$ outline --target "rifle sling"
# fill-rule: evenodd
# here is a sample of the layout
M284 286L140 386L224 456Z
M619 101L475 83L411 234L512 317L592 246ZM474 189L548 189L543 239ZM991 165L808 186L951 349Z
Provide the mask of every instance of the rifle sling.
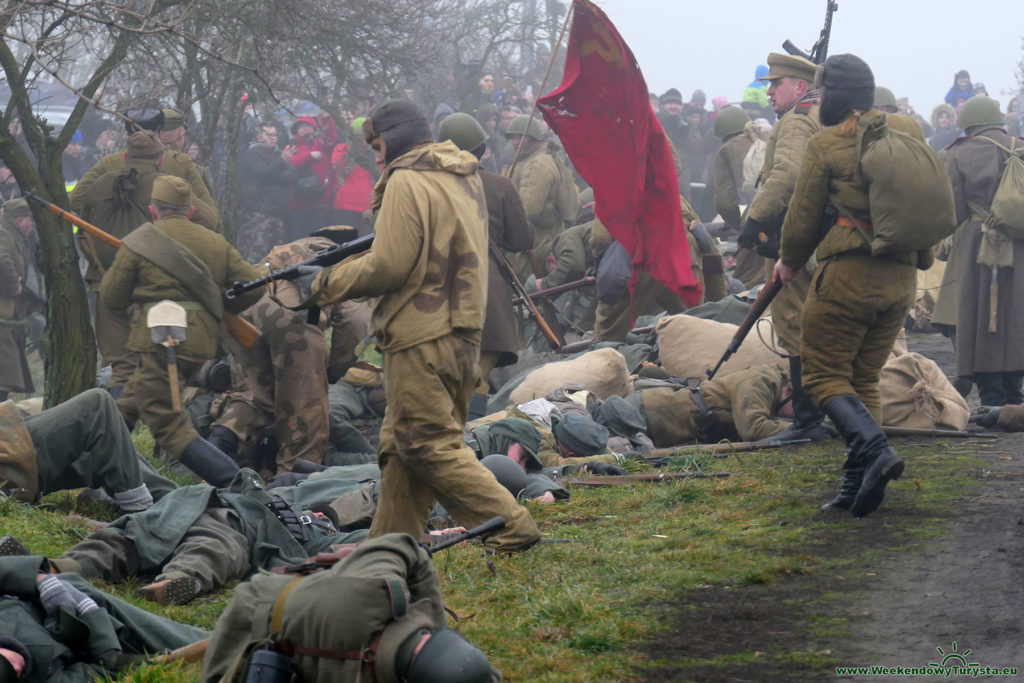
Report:
M222 322L224 313L221 288L214 282L213 276L208 267L188 249L151 223L146 223L124 237L122 245L168 273L184 286L209 314Z

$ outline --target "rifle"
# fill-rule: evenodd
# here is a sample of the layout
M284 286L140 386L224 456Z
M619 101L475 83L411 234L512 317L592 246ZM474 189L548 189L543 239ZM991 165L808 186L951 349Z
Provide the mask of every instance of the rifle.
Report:
M262 278L245 283L236 282L227 291L225 297L230 300L272 282L294 280L300 276L299 268L305 266L315 266L324 268L334 265L352 255L367 251L372 246L375 234L371 233L360 238L331 247L317 253L312 257L273 272Z
M519 299L523 301L529 313L534 319L554 351L561 351L565 344L564 338L555 332L540 313L505 257L494 243L489 240L489 249L503 277L510 285Z
M502 516L497 516L484 523L467 531L463 534L448 539L442 542L427 548L427 552L432 555L439 551L471 539L488 534L503 528L506 524L506 520Z
M640 474L596 477L590 478L570 478L558 479L560 483L573 485L600 486L628 485L636 483L661 483L668 480L699 478L721 478L731 476L730 472L695 473L679 472L663 472L652 474Z
M38 196L33 192L28 192L23 196L27 199L35 202L54 215L78 227L88 234L108 244L116 249L121 248L121 240L93 225L82 218ZM222 315L228 333L235 337L244 348L251 348L258 340L260 336L260 330L251 323L237 315L225 310Z
M893 437L910 437L914 436L933 437L968 438L996 439L999 435L994 433L986 432L972 432L941 429L914 428L890 426L883 426L882 429L886 436Z
M571 291L596 284L596 277L589 276L560 285L546 289L537 291L529 294L530 298L535 300L544 296L544 298L557 296L565 292ZM524 302L520 297L513 300L513 304L518 305Z
M778 448L794 445L799 445L810 443L811 439L777 440L766 439L758 441L738 442L724 442L709 444L703 444L681 447L656 449L645 454L643 460L654 465L663 464L671 457L683 456L691 454L712 453L717 457L727 457L730 453L749 452Z
M803 57L816 64L822 64L827 59L827 55L831 31L833 13L838 10L838 3L834 0L827 0L826 15L823 27L817 40L812 47L810 53L804 52L797 47L788 38L782 45L785 50L791 55Z
M186 663L192 663L202 661L210 643L210 638L204 639L190 644L166 653L154 656L150 661L154 663L169 663L179 661Z
M717 363L714 368L706 371L708 380L712 380L723 364L738 350L755 323L763 314L771 302L783 287L783 283L778 279L774 279L763 287L744 320L735 333L723 355Z

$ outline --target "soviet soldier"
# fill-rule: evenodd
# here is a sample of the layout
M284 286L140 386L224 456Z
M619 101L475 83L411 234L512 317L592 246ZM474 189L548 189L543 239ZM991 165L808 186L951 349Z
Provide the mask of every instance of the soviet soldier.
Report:
M376 235L372 248L312 277L310 304L317 305L366 296L382 296L373 314L374 332L383 353L387 405L380 436L381 483L379 509L371 528L371 537L398 531L416 535L422 532L433 500L437 500L462 524L475 527L499 514L506 519L506 527L488 540L499 552L524 549L539 541L539 532L529 513L485 471L462 441L462 429L479 374L477 363L486 302L487 209L475 157L450 142L432 144L428 121L415 103L397 99L378 106L364 124L363 132L385 170L375 189Z
M753 144L761 135L758 125L752 122L741 107L727 106L720 109L714 123L714 135L724 143L716 154L714 194L715 210L721 217L727 229L738 232L742 224L740 205L749 205L754 193L744 192L744 161ZM749 288L763 281L765 268L764 259L753 248L740 247L734 276Z
M1021 149L1024 143L1006 133L998 101L979 95L966 101L959 114L957 125L966 135L952 143L947 150L945 159L952 186L959 228L954 239L956 276L957 300L956 349L958 378L972 378L977 385L982 406L994 406L1022 403L1021 380L1024 375L1024 318L1018 311L1024 298L1024 264L1024 241L1011 238L1003 233L996 234L985 224L1011 148ZM993 281L996 295L994 332L991 326Z
M159 138L169 150L186 153L185 136L187 129L185 113L175 108L165 107L162 109L164 116L164 124L157 134ZM188 157L193 160L211 198L213 191L213 180L209 167L199 165L192 156Z
M151 429L156 444L215 486L228 483L238 468L230 458L198 435L185 412L173 409L165 351L151 340L145 317L146 310L163 299L177 301L187 310L188 322L185 341L178 348L179 381L187 383L203 361L214 357L224 309L222 289L237 281L248 281L260 278L263 272L248 264L221 236L190 221L192 190L185 181L174 176L160 176L153 182L150 209L155 223L147 223L128 234L100 285L101 304L113 311L122 311L136 305L141 311L132 321L127 349L137 354L137 365L118 404L130 426L140 419ZM240 309L249 306L262 295L262 287L235 300Z
M263 332L254 347L233 349L236 362L232 364L232 390L221 415L214 423L209 441L233 458L241 448L251 448L262 437L264 428L273 425L278 449L276 468L278 472L288 472L299 458L319 465L327 449L329 434L328 383L337 381L356 360L354 350L370 333L368 305L357 302L345 302L322 308L316 324L309 324L306 312L286 308L299 305L299 294L293 282L273 283L273 292L268 292L242 315ZM309 237L276 247L263 260L275 271L313 257L316 253L338 245L333 236L342 241L354 230L327 227L315 232ZM329 347L324 333L328 327L332 330Z
M516 149L523 145L518 160L510 177L518 192L526 211L526 215L535 232L533 254L539 268L550 252L554 237L571 224L578 212L578 197L571 172L557 156L558 145L546 139L540 122L526 114L515 117L509 124L506 135ZM510 260L521 281L525 281L530 274L544 275L536 272L529 258L514 254Z
M800 353L806 365L805 389L845 438L848 449L841 492L822 509L850 510L857 517L869 514L881 504L887 482L900 477L905 466L880 429L882 414L878 377L916 295L916 268L926 269L934 262L931 249L874 256L856 221L871 225L868 182L859 171L860 129L883 118L887 127L925 142L919 126L912 118L872 111L875 89L873 74L865 62L852 54L830 56L824 66L820 117L825 128L811 138L782 230L782 250L773 274L784 283L791 283L816 250L818 264L802 314L813 323L802 328ZM827 205L846 209L824 235L820 228Z
M587 273L595 268L595 259L591 245L591 238L596 219L591 216L589 220L569 228L558 235L553 243L551 256L547 261L547 274L543 277L535 280L531 289L540 290L554 288L586 277ZM592 329L596 307L596 299L578 291L566 293L576 301L572 308L579 313L568 312L567 317L583 330ZM592 198L592 190L588 188L581 196L588 192Z
M185 153L171 146L165 146L164 158L161 166L163 173L183 178L188 184L198 200L215 213L216 224L216 232L222 232L217 206L195 162ZM117 152L105 156L80 179L69 197L72 212L82 214L85 196L91 185L103 174L120 169L126 162L124 154ZM124 115L128 120L125 124L129 136L141 129L156 134L163 130L165 124L164 111L158 108L145 107L126 111Z
M26 357L25 344L28 328L26 318L29 312L29 302L24 283L32 256L30 237L36 226L26 199L13 199L4 203L0 212L0 400L5 400L10 392L34 393L34 386Z
M482 415L486 404L485 396L489 391L488 376L494 368L514 364L518 357L517 331L512 303L512 291L489 248L487 305L482 333L479 365L481 381L469 412ZM511 253L518 253L530 249L534 242L534 232L515 187L509 179L481 168L478 172L483 186L488 212L488 233L490 241L497 247ZM439 127L439 141L451 140L461 149L481 158L487 146L487 135L476 119L465 113L456 113L446 118Z
M164 145L149 132L139 130L129 138L122 166L96 177L80 197L82 218L121 240L136 228L150 220L148 209L154 180L161 174L166 152ZM126 349L129 334L130 320L127 311L112 311L102 306L96 306L94 328L102 363L112 365L112 375L108 385L112 395L118 398L135 368L135 356ZM84 278L92 291L97 291L103 273L112 266L116 253L115 248L84 233L81 237L82 250L90 264ZM195 207L194 222L213 230L218 228L217 211L199 200L193 192L189 201Z
M778 234L791 199L809 139L821 128L818 112L819 91L813 88L816 65L801 57L771 52L768 58L769 74L761 79L769 83L767 93L779 118L768 139L764 162L760 177L761 186L748 208L747 217L737 241L746 248L757 248L760 253L773 259L777 257ZM815 266L811 261L794 281L777 295L771 305L772 322L780 346L790 353L791 378L794 386L794 407L797 425L811 427L823 418L802 388L800 350L801 311ZM771 271L766 271L767 280L771 279Z

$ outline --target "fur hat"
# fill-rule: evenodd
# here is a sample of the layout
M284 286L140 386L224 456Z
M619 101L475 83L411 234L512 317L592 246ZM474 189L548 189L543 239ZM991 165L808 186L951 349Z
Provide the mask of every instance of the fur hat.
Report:
M433 140L427 119L421 108L410 100L398 99L387 101L375 108L363 124L362 130L367 143L371 143L375 137L382 137L386 145L385 162L389 164L395 159L409 151L415 145Z

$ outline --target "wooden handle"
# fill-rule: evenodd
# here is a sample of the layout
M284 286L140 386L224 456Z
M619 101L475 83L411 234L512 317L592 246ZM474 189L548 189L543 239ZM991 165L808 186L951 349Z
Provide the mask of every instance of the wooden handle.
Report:
M992 334L997 333L997 320L998 298L998 284L990 284L990 290L989 294L990 298L989 307L989 321L988 332Z
M159 663L167 663L181 661L188 663L200 662L204 657L211 639L207 638L200 641L182 647L165 654L154 657L152 662Z

